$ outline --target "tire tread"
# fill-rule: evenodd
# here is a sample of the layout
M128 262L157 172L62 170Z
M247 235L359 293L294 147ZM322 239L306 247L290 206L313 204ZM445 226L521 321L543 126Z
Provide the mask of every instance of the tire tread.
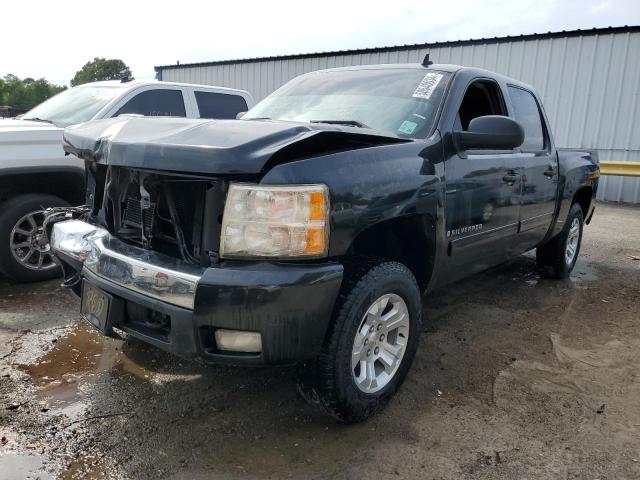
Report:
M564 226L561 232L549 241L536 249L536 259L537 265L543 275L550 278L563 279L569 276L578 258L582 237L582 230L584 223L582 208L578 203L574 203L571 208ZM571 266L566 265L564 256L566 243L571 224L576 217L580 218L581 232L575 259Z
M298 386L298 391L306 401L327 414L344 423L360 422L372 415L386 404L397 387L390 390L360 411L355 411L344 403L339 390L335 361L345 322L349 321L348 314L356 305L361 296L370 289L372 277L400 274L409 278L419 298L419 287L410 270L402 264L377 257L359 257L346 261L344 279L334 309L333 318L320 354L316 359L300 366ZM420 326L420 312L419 310L416 325Z

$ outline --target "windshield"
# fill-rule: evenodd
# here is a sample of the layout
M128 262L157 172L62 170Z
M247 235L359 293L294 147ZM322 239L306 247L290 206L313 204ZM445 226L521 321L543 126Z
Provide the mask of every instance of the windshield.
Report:
M116 97L123 91L123 87L113 86L82 86L66 90L51 98L27 112L22 118L26 120L36 119L50 122L59 127L65 127L90 120L108 103Z
M250 120L264 118L277 120L339 124L363 128L368 127L389 134L406 138L425 138L432 126L438 106L449 78L449 73L428 69L391 68L385 69L336 70L316 72L295 78L262 101L241 118Z

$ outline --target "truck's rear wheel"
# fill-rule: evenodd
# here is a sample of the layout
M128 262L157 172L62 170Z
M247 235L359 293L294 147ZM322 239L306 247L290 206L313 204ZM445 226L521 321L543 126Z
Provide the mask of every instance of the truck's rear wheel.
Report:
M347 269L340 294L335 307L333 322L321 355L315 361L299 366L299 391L308 402L344 422L356 422L366 419L384 406L403 382L414 358L421 329L421 297L416 281L410 270L400 263L380 260L368 260L352 269Z
M583 214L582 209L579 204L574 203L571 208L563 230L549 242L537 248L536 253L536 259L538 267L545 276L562 279L568 277L573 269L578 257L581 243L583 228Z
M0 209L0 270L10 277L18 281L29 282L45 280L53 278L59 274L59 268L54 262L42 228L44 219L43 212L45 208L57 206L70 206L65 200L51 195L41 194L25 194L11 199L4 203Z

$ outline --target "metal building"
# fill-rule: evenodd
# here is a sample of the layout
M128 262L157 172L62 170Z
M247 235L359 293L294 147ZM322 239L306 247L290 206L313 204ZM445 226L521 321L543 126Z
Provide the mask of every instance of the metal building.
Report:
M479 67L505 74L533 85L542 96L558 147L597 149L601 159L640 162L640 25L550 33L363 49L161 66L155 67L157 77L162 80L206 84L245 89L251 92L256 100L260 100L295 76L314 70L352 65L421 62L427 52L434 63L447 63ZM640 178L604 176L601 180L598 198L602 200L640 203Z

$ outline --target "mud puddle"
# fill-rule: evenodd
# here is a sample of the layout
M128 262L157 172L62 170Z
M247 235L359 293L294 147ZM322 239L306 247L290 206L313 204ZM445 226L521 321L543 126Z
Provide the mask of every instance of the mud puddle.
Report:
M123 378L129 381L140 381L150 378L151 373L122 353L122 349L125 342L120 339L103 337L85 323L80 323L65 336L56 340L54 346L34 364L17 365L18 368L28 374L36 389L37 402L43 406L42 411L54 414L64 414L72 420L79 417L86 411L90 398L91 387L99 381L109 381Z
M31 479L46 480L52 479L55 477L44 470L45 461L44 457L37 455L23 454L9 452L5 453L0 453L0 476L5 480L27 480Z

